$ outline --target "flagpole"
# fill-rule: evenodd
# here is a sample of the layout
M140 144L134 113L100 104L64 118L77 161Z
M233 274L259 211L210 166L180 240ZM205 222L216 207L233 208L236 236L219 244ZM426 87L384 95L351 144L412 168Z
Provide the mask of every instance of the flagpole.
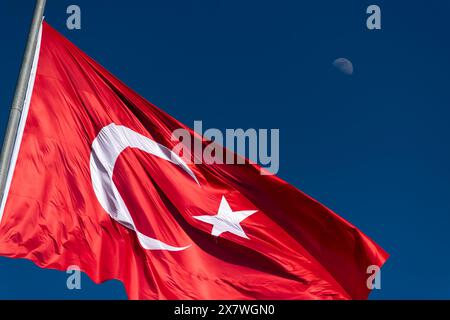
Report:
M16 137L23 109L28 85L31 74L34 57L38 39L39 32L43 17L46 1L47 0L36 0L36 4L30 29L24 55L20 72L12 105L10 110L10 114L8 123L4 138L3 145L0 157L0 201L4 195L8 172L14 147Z

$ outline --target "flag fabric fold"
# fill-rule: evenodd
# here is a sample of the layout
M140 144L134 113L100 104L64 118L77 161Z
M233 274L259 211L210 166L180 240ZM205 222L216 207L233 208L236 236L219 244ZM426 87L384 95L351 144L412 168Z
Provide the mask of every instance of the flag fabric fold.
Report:
M138 95L44 22L28 104L23 117L5 199L2 207L0 229L0 255L31 260L40 267L64 270L75 264L97 283L116 278L123 282L130 299L366 299L370 291L367 286L367 268L374 265L381 266L387 258L385 251L355 227L318 202L276 176L261 175L258 165L193 164L186 161L185 155L177 155L172 151L177 142L172 139L172 132L180 128L188 130L195 137L194 132Z

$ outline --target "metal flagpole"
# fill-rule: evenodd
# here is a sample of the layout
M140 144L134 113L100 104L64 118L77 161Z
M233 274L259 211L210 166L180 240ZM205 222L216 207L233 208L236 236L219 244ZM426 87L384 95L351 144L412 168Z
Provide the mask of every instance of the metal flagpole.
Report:
M40 27L43 17L46 0L37 0L29 33L26 47L18 80L14 97L10 112L9 120L5 134L2 151L0 157L0 201L4 195L8 172L14 147L16 136L24 105L29 80L31 73Z

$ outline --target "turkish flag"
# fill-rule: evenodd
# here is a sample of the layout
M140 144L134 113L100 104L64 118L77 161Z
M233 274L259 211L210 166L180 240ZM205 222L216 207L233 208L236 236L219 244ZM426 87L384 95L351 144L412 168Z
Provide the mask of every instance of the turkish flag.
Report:
M259 166L248 162L244 164L191 164L186 159L193 155L176 155L172 150L180 142L172 140L172 131L182 128L190 131L193 144L198 135L138 95L44 22L33 71L10 170L6 195L2 204L0 231L0 254L9 257L30 259L40 267L64 270L75 264L97 283L116 278L124 282L129 299L364 299L369 296L367 267L383 265L388 255L359 230L324 206L276 176L262 175Z

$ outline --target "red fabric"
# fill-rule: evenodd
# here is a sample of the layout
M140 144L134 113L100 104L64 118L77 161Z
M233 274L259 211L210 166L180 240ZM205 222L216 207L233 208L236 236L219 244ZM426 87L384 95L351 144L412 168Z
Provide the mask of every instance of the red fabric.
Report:
M353 226L319 203L275 176L262 176L257 165L223 165L189 164L201 186L176 165L135 149L127 149L116 162L114 180L139 230L144 234L175 246L192 245L188 249L177 252L143 249L134 232L112 219L99 204L92 186L89 163L92 143L102 128L112 123L125 126L171 149L176 143L170 139L173 130L186 127L135 93L44 22L40 56L32 99L19 154L0 230L0 254L4 256L30 259L41 267L64 270L71 265L77 265L96 282L119 278L124 283L130 299L365 299L368 295L366 270L369 265L382 265L388 256L382 249ZM211 235L212 226L192 216L216 215L223 195L233 210L258 210L240 223L249 239L227 232L217 237Z

